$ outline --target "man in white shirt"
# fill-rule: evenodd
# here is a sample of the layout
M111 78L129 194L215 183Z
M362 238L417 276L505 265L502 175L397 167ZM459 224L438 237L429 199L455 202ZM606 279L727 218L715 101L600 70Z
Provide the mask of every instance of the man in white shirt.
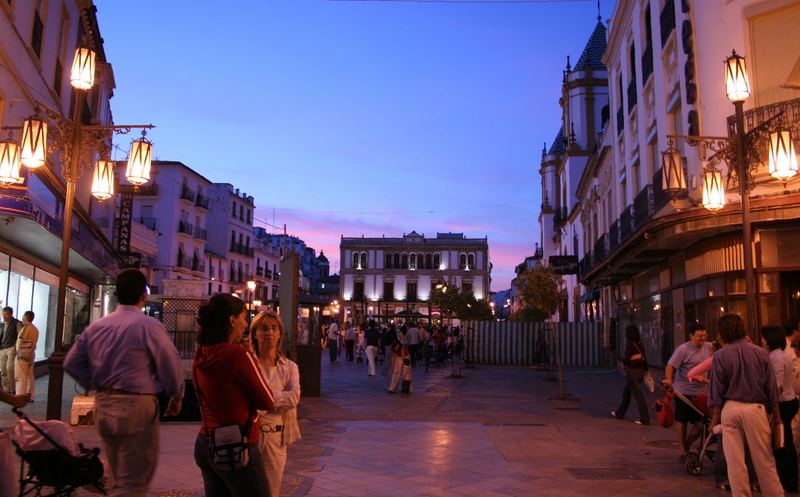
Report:
M333 321L330 325L327 331L327 341L329 353L330 363L335 364L338 356L338 343L340 335L340 330L338 325L336 321Z
M417 327L416 323L412 323L410 328L408 330L409 350L410 358L412 366L416 366L416 361L419 348L419 335L420 333Z

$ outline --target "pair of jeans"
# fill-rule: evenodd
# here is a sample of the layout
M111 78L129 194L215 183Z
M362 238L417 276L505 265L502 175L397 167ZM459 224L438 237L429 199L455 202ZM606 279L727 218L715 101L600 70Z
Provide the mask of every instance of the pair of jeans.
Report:
M246 467L232 471L228 466L219 466L213 462L208 436L201 432L196 439L194 456L196 464L200 468L203 480L206 497L272 497L260 451L257 444L248 444L249 461Z
M639 419L644 424L649 424L650 421L648 407L642 389L642 385L646 371L640 368L628 368L626 372L626 384L623 390L622 402L616 411L616 416L619 420L624 418L631 399L631 394L636 399L639 411Z

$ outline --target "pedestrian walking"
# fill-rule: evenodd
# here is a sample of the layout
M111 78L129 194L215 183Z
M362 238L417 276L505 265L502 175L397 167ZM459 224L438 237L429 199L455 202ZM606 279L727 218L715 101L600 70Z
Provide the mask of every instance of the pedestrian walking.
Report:
M664 372L663 387L668 388L674 388L702 410L707 404L707 389L705 384L701 382L689 382L688 372L711 356L713 352L712 345L706 341L707 336L706 327L698 322L694 322L689 329L689 340L677 347L670 358ZM701 424L703 420L703 416L675 395L675 418L679 444L681 451L680 459L682 463L701 433Z
M327 332L327 341L329 353L330 364L336 363L338 355L338 344L340 337L340 331L337 323L334 321L330 323Z
M792 386L793 377L792 366L792 360L785 349L786 339L783 328L779 326L766 326L761 328L761 336L762 346L769 351L769 359L775 378L778 397L778 408L784 432L784 446L774 450L776 467L780 481L785 491L794 493L798 492L798 458L793 439L792 426L792 421L800 408L800 404Z
M392 355L392 347L397 339L397 334L395 325L391 324L388 328L383 330L380 337L380 343L384 350L384 366L381 375L386 376L392 369L393 358Z
M451 378L461 378L461 360L463 349L463 337L461 336L460 327L456 326L453 330L452 336L450 338L451 343L450 347L451 355Z
M784 493L778 478L772 452L772 439L770 423L780 423L777 389L768 353L764 349L746 341L743 319L737 315L727 314L720 318L718 326L718 337L725 345L714 354L709 385L709 405L712 409L712 427L721 422L724 442L724 450L731 489L733 497L751 496L750 482L745 461L745 444L748 449L757 475L762 494L766 497L782 497Z
M198 348L192 366L192 375L200 406L202 422L195 444L194 459L202 474L206 497L272 497L258 443L260 430L256 410L271 411L275 410L275 400L249 342L243 341L244 330L248 327L245 305L242 300L226 293L214 296L200 308L198 319L200 330L197 336ZM231 449L217 447L224 444Z
M368 376L376 376L376 357L380 339L380 333L376 327L376 324L374 320L370 320L368 327L364 335L364 340L366 344L366 353L368 364Z
M617 409L610 412L612 416L620 420L624 419L632 395L636 401L639 411L639 416L634 423L645 425L650 424L649 412L642 388L645 376L649 374L647 357L641 341L638 327L630 324L625 331L626 340L625 355L622 361L625 368L626 378L626 383L624 387L621 403Z
M394 342L391 349L392 367L392 374L389 387L388 392L392 394L397 393L397 389L401 385L403 370L403 361L408 359L408 352L407 348L403 346L399 340Z
M347 321L345 325L345 337L346 359L347 361L352 362L354 359L355 333L354 327L351 321Z
M3 326L0 338L0 375L2 375L2 383L1 387L13 395L15 392L15 381L14 374L16 351L16 343L19 331L22 329L22 323L13 316L14 311L12 307L4 307L2 311Z
M259 445L271 496L280 496L282 480L287 458L287 446L301 438L297 417L297 407L301 396L299 372L297 364L285 357L282 348L283 327L279 316L272 312L261 312L253 320L250 333L259 362L274 398L275 411L258 411L260 428Z
M419 348L419 343L420 331L417 326L416 322L412 322L410 326L407 331L408 339L408 346L410 357L411 365L415 366L418 358Z
M145 275L137 269L125 269L118 274L116 280L116 293L119 304L111 314L89 325L80 335L65 358L64 369L85 389L95 391L95 423L103 443L113 481L109 495L113 497L142 497L146 495L157 465L159 450L159 408L156 395L162 388L170 397L165 413L168 417L176 415L181 411L184 386L184 374L178 351L163 326L158 320L143 314L142 309L147 300L147 288Z
M33 323L35 316L34 311L26 311L23 315L22 323L23 325L16 342L15 376L16 392L19 394L27 394L33 402L34 392L35 394L35 380L34 373L35 353L39 337L39 330Z

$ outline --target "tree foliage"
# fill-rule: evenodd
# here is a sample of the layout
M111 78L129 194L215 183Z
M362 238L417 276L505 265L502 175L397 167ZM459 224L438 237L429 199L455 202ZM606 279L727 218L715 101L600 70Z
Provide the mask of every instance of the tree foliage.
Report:
M485 320L492 319L491 307L488 301L482 299L478 299L471 293L459 292L458 288L450 286L445 289L433 289L430 298L430 303L433 308L439 310L442 318L469 320Z
M557 310L559 304L562 300L562 279L560 275L555 274L551 268L538 264L535 268L524 270L517 278L517 284L523 308L514 315L511 319L539 321L543 321L551 317Z

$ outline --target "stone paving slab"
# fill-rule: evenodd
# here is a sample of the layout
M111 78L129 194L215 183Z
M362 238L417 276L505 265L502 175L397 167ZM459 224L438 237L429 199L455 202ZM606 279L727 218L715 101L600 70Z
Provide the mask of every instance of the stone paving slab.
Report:
M463 379L449 378L449 367L433 368L427 374L417 367L414 372L415 393L409 396L387 394L388 377L367 377L366 370L349 363L330 365L323 359L322 398L303 398L299 414L303 439L290 447L282 496L436 497L581 496L687 496L716 494L708 467L700 477L690 477L678 463L673 431L614 420L607 413L618 404L624 378L608 370L578 370L566 372L565 390L572 396L558 400L558 383L544 380L544 372L528 367L481 366L463 369ZM202 482L192 454L198 423L162 424L159 465L151 491L151 496L203 496ZM100 444L93 426L74 427L78 439L90 447ZM25 411L37 420L44 418L44 396L36 402ZM0 408L0 426L8 426L15 420L12 414ZM46 378L36 384L42 396L46 395Z

